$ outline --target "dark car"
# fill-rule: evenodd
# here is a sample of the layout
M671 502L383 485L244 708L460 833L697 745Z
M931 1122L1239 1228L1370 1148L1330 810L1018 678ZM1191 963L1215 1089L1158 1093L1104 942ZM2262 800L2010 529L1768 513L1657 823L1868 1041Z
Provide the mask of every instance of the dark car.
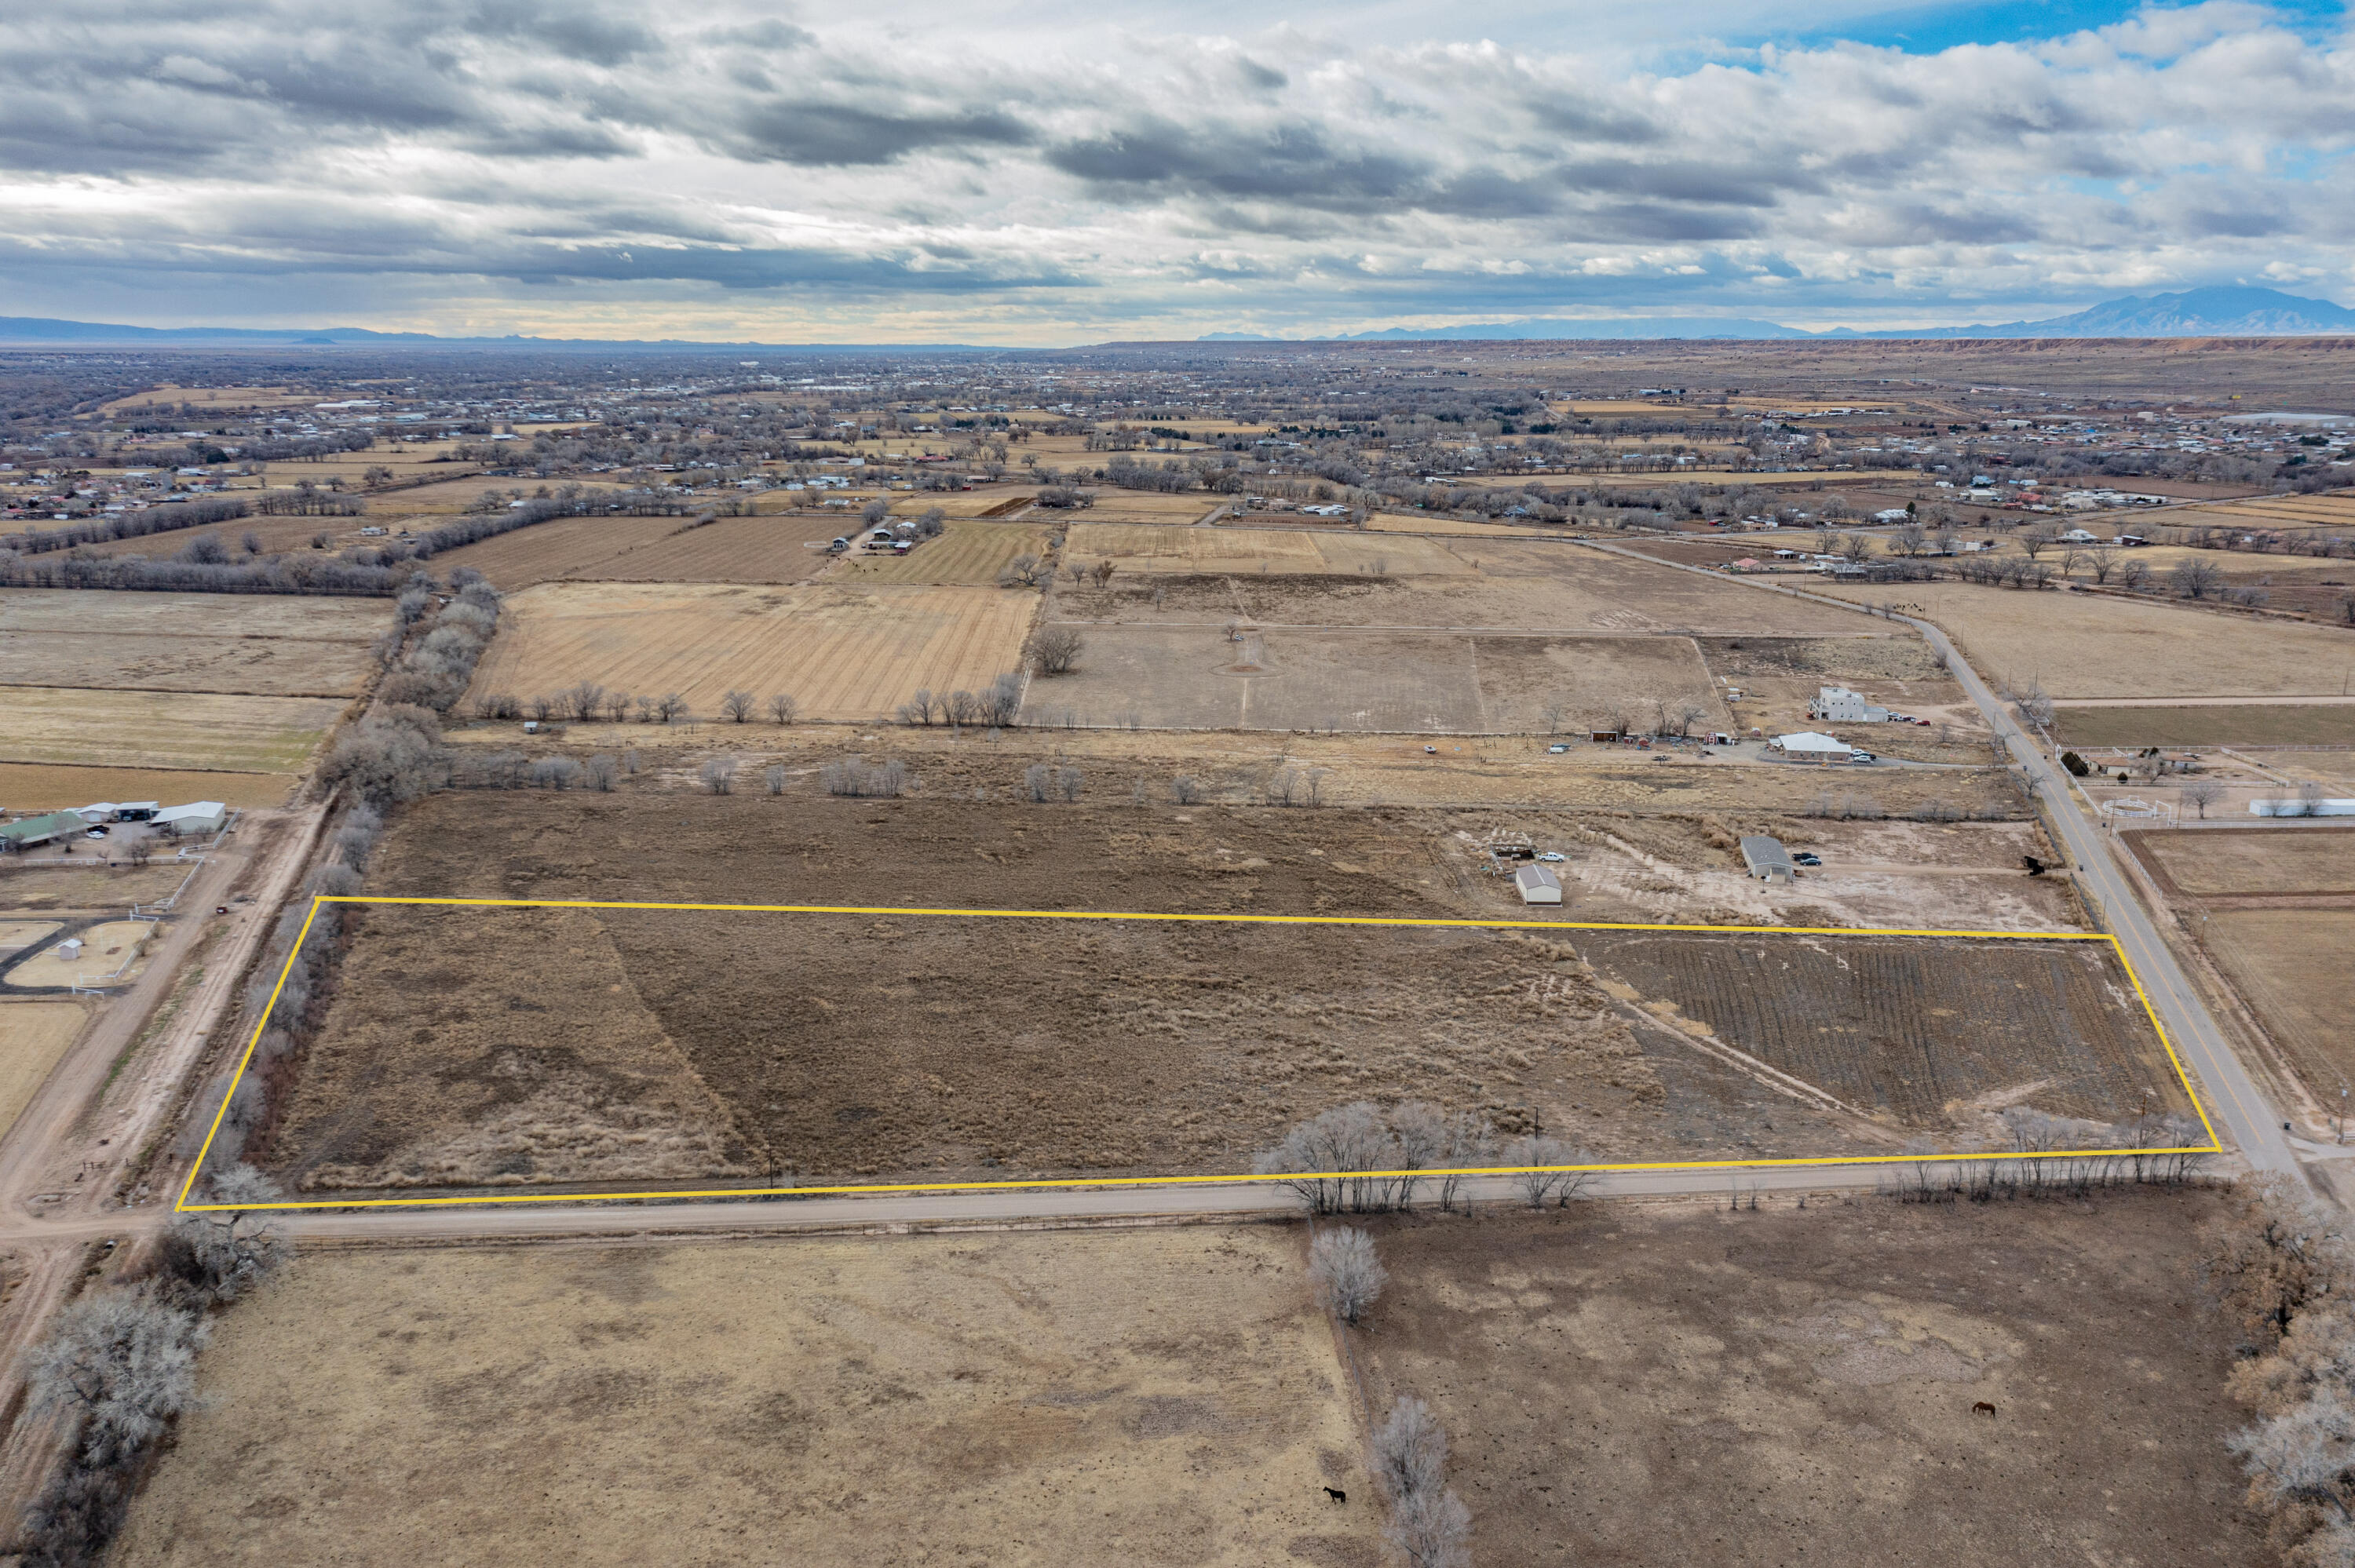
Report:
M1805 867L1819 867L1822 863L1820 857L1811 853L1800 852L1792 856L1794 863Z

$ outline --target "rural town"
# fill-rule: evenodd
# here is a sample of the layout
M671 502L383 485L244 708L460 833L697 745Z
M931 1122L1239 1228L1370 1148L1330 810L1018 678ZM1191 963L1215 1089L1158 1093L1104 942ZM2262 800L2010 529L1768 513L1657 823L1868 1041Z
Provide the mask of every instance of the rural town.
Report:
M546 257L477 258L446 314L389 270L355 293L307 249L273 305L216 256L167 311L90 246L81 280L15 260L0 342L0 1560L32 1564L669 1563L1294 1564L2340 1564L2355 1563L2355 1044L2342 1016L2355 932L2355 326L2347 273L2190 265L2041 292L1950 257L1952 299L1830 293L1820 257L1778 229L1805 291L1574 292L1513 306L1499 283L1307 302L1263 281L1322 224L1392 268L1408 227L1331 194L1406 165L1305 118L1269 143L1330 184L1284 199L1148 138L1187 80L1210 103L1309 102L1344 66L1405 91L1506 92L1457 53L1346 39L1336 14L1188 41L1117 132L937 91L923 124L837 104L722 131L719 82L793 68L832 94L900 22L752 22L698 2L704 32L601 9L513 22L621 127L602 269L557 301ZM1714 66L1625 41L1657 72L1529 125L1625 146L1646 200L1678 200L1668 88L1713 72L1796 93L1818 54L1891 71L1998 53L2105 93L2105 49L2164 70L2236 40L2346 71L2345 22L2145 8L2030 37L1938 6L1940 32L1762 33ZM639 275L659 157L696 191L714 158L802 195L806 257L903 197L935 281ZM970 191L989 171L1098 224L1217 228L1219 307L1072 248L1069 277L1016 284ZM442 140L458 98L334 134L486 185L529 137L591 139L564 102ZM201 90L284 110L295 77L242 5L233 35L157 63L118 141ZM419 26L474 92L522 47L491 9ZM1535 255L1468 168L1398 197ZM716 95L689 154L621 104L657 81ZM120 236L211 221L260 258L293 220L126 215ZM59 227L74 170L52 149L5 179ZM208 189L261 191L244 143L196 161ZM66 82L72 40L43 28L28 80ZM1577 51L1535 35L1504 49L1530 72Z

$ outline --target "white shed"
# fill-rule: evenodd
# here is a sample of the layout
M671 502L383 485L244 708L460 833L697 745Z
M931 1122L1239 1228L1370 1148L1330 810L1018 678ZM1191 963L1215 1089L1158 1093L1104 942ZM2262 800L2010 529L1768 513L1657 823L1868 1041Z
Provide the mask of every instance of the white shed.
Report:
M1776 837L1769 835L1743 835L1740 841L1740 848L1749 876L1776 883L1789 883L1796 876L1796 866L1786 849Z
M1530 863L1522 866L1516 871L1514 878L1516 886L1525 905L1560 905L1564 901L1561 881L1552 871L1541 864Z

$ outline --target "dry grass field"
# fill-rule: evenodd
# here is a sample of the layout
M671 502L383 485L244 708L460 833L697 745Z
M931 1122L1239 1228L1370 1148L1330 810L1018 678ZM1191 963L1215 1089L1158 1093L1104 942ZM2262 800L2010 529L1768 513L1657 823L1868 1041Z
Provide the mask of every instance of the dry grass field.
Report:
M2055 733L2067 744L2090 747L2355 745L2355 704L2303 705L2213 703L2167 706L2062 706L2056 710Z
M1378 1404L1406 1393L1429 1400L1451 1436L1448 1478L1472 1510L1474 1561L1487 1563L1609 1563L1623 1568L1936 1563L1956 1568L2012 1568L2030 1562L2259 1568L2280 1561L2242 1504L2245 1483L2223 1440L2246 1416L2222 1392L2234 1358L2210 1306L2198 1231L2222 1205L2207 1192L2120 1192L2083 1203L1916 1206L1828 1196L1740 1213L1604 1203L1547 1215L1381 1224L1377 1237L1391 1282L1359 1340Z
M101 691L22 686L6 689L8 723L0 737L0 761L139 770L220 770L241 773L299 774L346 705L339 699Z
M680 531L683 520L672 519L670 532L548 575L581 580L671 582L782 583L804 580L822 569L829 558L821 548L843 530L841 520L805 514L724 517L699 527Z
M1966 1132L1989 1112L2019 1103L2053 1114L2100 1121L2129 1119L2143 1105L2187 1113L2191 1109L2122 967L2105 942L1972 941L1871 937L1745 938L1646 933L1581 933L1570 938L1600 973L1650 1002L1663 1021L1713 1036L1873 1115L1918 1129Z
M1955 583L1885 585L1825 585L1814 590L1861 603L1911 603L1949 632L1981 673L2023 685L2038 679L2055 698L2102 698L2337 694L2349 664L2355 660L2355 632L2148 602L2023 591Z
M59 922L52 920L0 919L0 965L42 942L61 928Z
M1458 536L1473 539L1513 540L1518 539L1566 539L1569 529L1488 523L1445 514L1420 513L1375 513L1367 520L1366 530L1378 534Z
M358 689L375 664L366 641L306 641L261 637L248 639L53 632L0 632L0 687L31 686L279 696L348 696Z
M995 588L885 585L866 588L819 584L780 588L543 583L508 598L495 641L477 670L472 692L533 694L561 690L584 678L639 694L683 693L698 715L715 716L726 690L792 694L811 717L863 719L890 714L917 690L981 689L1001 673L1017 668L1038 599L1032 593Z
M85 1004L78 1001L41 999L10 999L0 1001L0 1135L12 1126L79 1033L89 1014Z
M435 570L443 574L463 566L482 572L495 585L509 592L565 577L641 546L656 546L670 536L685 518L653 516L602 516L557 519L443 553L434 558Z
M1420 538L1376 539L1353 532L1306 528L1118 524L1089 522L1073 525L1067 539L1066 558L1086 566L1109 559L1119 573L1243 574L1265 571L1288 576L1357 575L1462 576L1473 568L1441 545Z
M1047 529L1033 523L950 521L940 536L920 543L905 556L873 555L855 550L833 567L827 580L851 586L877 583L994 586L1008 562L1020 554L1044 555ZM841 528L855 536L857 530L847 522Z
M199 593L150 593L63 589L0 589L0 634L35 633L112 637L133 635L199 639L279 640L304 642L351 642L365 645L390 626L391 607L382 599Z
M1297 1118L1362 1096L1423 1097L1525 1127L1533 1116L1616 1157L1872 1152L1919 1134L1969 1146L1993 1135L1987 1113L2012 1102L2117 1118L2137 1107L2150 1043L2096 960L1989 942L1895 949L1869 938L1702 941L1657 959L1584 934L614 910L559 915L388 907L368 912L269 1162L308 1189L351 1191L780 1173L796 1179L1236 1171ZM1526 916L1479 868L1474 835L1493 815L847 801L623 793L427 800L402 816L369 891L463 896L1146 910ZM1623 821L1607 830L1519 818L1571 853L1571 878L1622 857L1646 885L1719 858L1723 828ZM1942 843L1909 846L1945 872L1915 882L1914 905L2032 925L2048 915L2001 892L2022 880ZM1902 901L1871 882L1789 891L1791 922L1838 917L1821 900ZM1756 919L1751 908L1710 906L1707 879L1678 874L1689 920ZM1862 867L1900 846L1841 829L1819 842ZM1923 1019L1885 1016L1864 980L1926 996ZM1817 1083L1849 1110L1774 1078L1756 1058Z
M92 856L86 863L27 857L0 861L0 910L14 915L27 912L95 912L127 909L132 904L159 901L168 896L188 875L189 867L161 858L140 869L123 863L111 865Z
M138 768L0 763L0 803L14 810L37 812L107 800L153 800L171 803L214 799L235 808L282 806L295 779L288 775L176 771Z
M2205 948L2255 1014L2292 1072L2317 1103L2336 1108L2341 1089L2355 1082L2355 1050L2344 1024L2349 953L2355 952L2355 827L2320 826L2159 831L2123 835L2162 890L2190 911L2184 928Z
M795 1562L846 1565L1117 1563L1148 1568L1375 1568L1380 1543L1349 1399L1323 1316L1308 1302L1298 1232L1287 1227L1185 1229L411 1253L385 1250L314 1256L224 1319L199 1371L216 1403L186 1419L111 1560L120 1564L336 1563L355 1568L560 1561L585 1565ZM1325 1498L1327 1484L1350 1493L1346 1510Z
M1031 723L1071 710L1085 724L1135 722L1156 727L1415 732L1419 733L1577 732L1620 718L1646 717L1659 701L1674 715L1687 703L1703 709L1702 729L1728 720L1690 638L1513 637L1331 628L1251 631L1233 641L1225 630L1208 627L1083 627L1084 651L1072 674L1032 682L1024 712Z
M1564 545L1514 542L1401 541L1397 558L1383 574L1370 569L1389 546L1357 535L1329 541L1312 531L1265 531L1288 536L1304 562L1327 544L1372 557L1344 571L1306 566L1293 571L1140 571L1104 588L1059 582L1052 599L1055 618L1129 623L1220 625L1238 619L1272 626L1373 626L1418 630L1498 630L1820 637L1913 635L1828 606L1755 591L1674 568ZM1206 541L1241 530L1199 529Z

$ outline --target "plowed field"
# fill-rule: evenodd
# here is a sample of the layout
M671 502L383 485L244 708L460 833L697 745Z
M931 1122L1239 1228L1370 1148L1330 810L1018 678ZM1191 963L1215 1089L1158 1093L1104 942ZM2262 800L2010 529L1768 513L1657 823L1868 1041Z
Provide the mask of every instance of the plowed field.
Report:
M1018 668L1037 595L999 588L888 586L867 588L817 585L774 588L545 583L509 597L494 643L476 672L472 692L534 694L562 690L585 677L611 688L644 694L682 693L697 715L712 717L729 689L792 694L813 718L864 718L890 715L917 690L980 689L1003 672Z
M905 556L876 555L854 552L829 574L829 580L851 584L881 583L994 586L1007 563L1019 554L1043 554L1047 529L1031 523L1016 524L972 521L950 521L940 536L920 543Z

